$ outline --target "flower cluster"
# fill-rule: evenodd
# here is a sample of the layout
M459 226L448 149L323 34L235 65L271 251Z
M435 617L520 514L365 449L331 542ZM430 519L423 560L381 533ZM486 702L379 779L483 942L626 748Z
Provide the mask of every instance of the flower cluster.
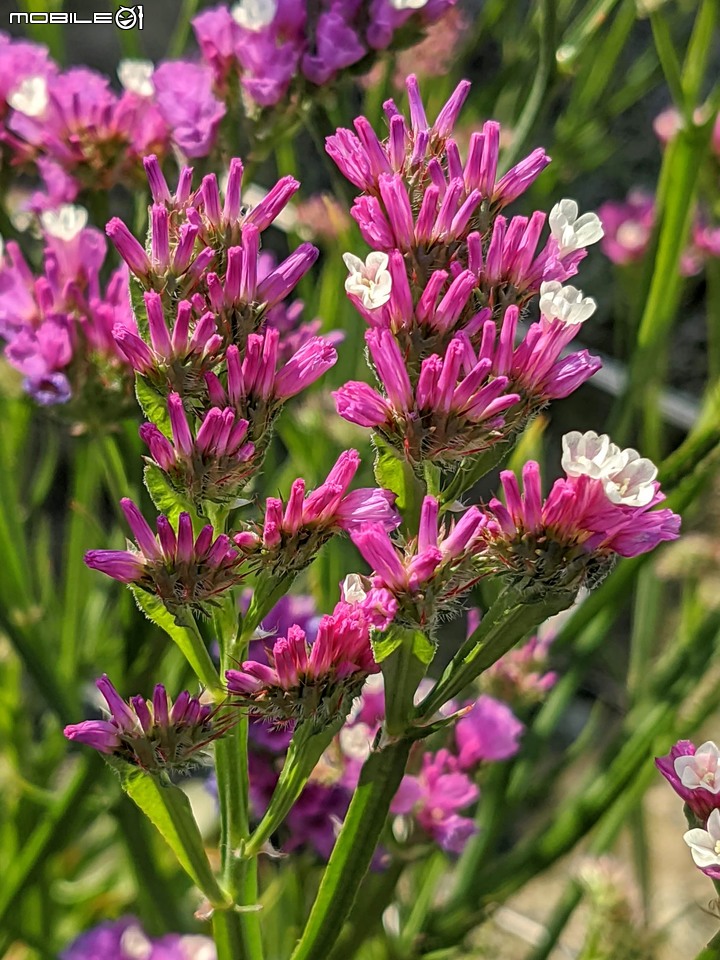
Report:
M127 275L124 269L115 271L105 286L100 280L106 252L105 239L97 229L87 226L87 210L65 204L56 212L44 212L40 220L44 245L44 259L41 273L36 277L15 242L9 242L4 253L0 249L0 339L5 341L5 358L24 376L24 389L40 405L71 404L72 413L80 417L97 417L104 409L112 419L126 407L130 398L131 379L128 364L113 335L115 330L132 335L136 329L127 289Z
M351 532L351 539L373 571L371 582L376 589L387 591L397 602L396 620L431 631L439 613L450 613L458 604L459 599L480 578L471 561L485 521L478 507L471 507L458 521L448 524L440 522L438 500L428 495L422 503L418 536L405 543L392 541L387 530L377 523L369 523Z
M607 436L590 431L582 434L576 431L564 436L562 465L566 476L555 481L547 498L543 501L539 465L531 460L522 470L523 493L513 472L504 470L500 475L506 503L492 499L486 509L476 561L480 569L504 571L520 582L530 579L547 587L561 587L580 582L595 583L607 573L616 556L633 557L653 549L662 541L677 539L681 519L669 509L653 510L664 498L656 480L657 468L633 449L620 450Z
M157 536L152 530L136 505L130 499L123 499L120 504L137 543L122 551L101 549L89 551L85 556L87 566L119 581L157 596L172 614L188 608L207 616L216 602L216 597L242 581L244 574L240 568L244 558L226 534L215 536L212 525L205 525L198 535L194 536L192 520L188 513L181 512L175 529L166 516L160 515L157 520Z
M64 732L67 739L89 746L106 755L114 757L139 767L147 772L182 771L202 760L205 748L228 729L233 718L184 691L172 703L162 684L156 685L151 701L135 695L128 701L123 700L106 675L95 682L107 704L109 715L106 720L89 720L66 726Z
M296 102L293 93L303 96L305 80L321 86L360 61L366 62L397 39L419 38L423 29L439 20L454 7L455 0L371 0L369 12L356 3L324 0L319 9L298 0L240 0L230 7L221 5L198 14L191 22L200 51L200 61L172 60L157 65L145 60L122 60L117 71L123 92L112 91L109 78L83 66L62 70L50 57L46 47L0 34L0 143L11 162L38 173L45 185L36 202L47 208L75 200L81 190L106 191L119 184L132 189L138 185L142 157L154 153L163 158L173 150L188 158L205 158L215 150L223 120L237 124L242 114L267 125L267 107L277 107L281 113L273 122L279 125L285 112L279 105Z
M135 917L124 917L118 920L105 922L83 933L64 949L59 960L97 960L102 957L111 960L136 960L141 957L145 960L216 960L217 955L214 942L208 937L197 935L168 934L159 938L148 937Z
M324 483L307 495L304 479L294 480L286 504L279 498L267 498L263 528L247 530L236 535L235 542L255 563L277 576L298 572L312 560L322 545L334 534L340 531L350 532L374 525L384 532L398 526L400 518L393 505L395 498L389 491L375 488L364 488L347 492L360 464L358 451L349 450L341 454Z
M720 760L720 750L714 742L708 741L697 747L690 741L682 740L675 744L668 755L655 759L656 766L684 802L691 828L684 835L684 840L690 848L693 860L703 873L716 880L720 880L720 775L717 770Z
M239 670L228 670L226 674L228 691L235 701L247 707L252 714L277 724L310 719L323 726L340 711L347 711L369 674L378 672L379 668L374 660L370 642L371 620L365 613L362 605L340 601L332 614L321 618L314 640L310 643L303 628L293 624L287 631L287 636L277 639L268 653L269 663L248 660L243 662Z
M565 354L579 327L594 311L594 301L563 282L575 274L589 244L603 236L597 215L580 213L574 200L561 200L546 219L544 212L508 219L500 212L528 189L550 160L540 148L499 178L499 124L489 120L471 139L465 162L451 134L471 84L461 82L432 124L427 119L414 75L407 79L410 121L401 115L391 100L385 104L389 135L382 141L363 116L355 120L355 133L341 128L327 140L327 151L343 173L361 191L352 213L372 251L365 260L346 253L348 296L370 327L367 336L369 359L381 389L349 381L334 394L339 414L352 422L375 429L396 453L417 468L429 460L450 471L458 460L486 453L512 439L549 400L568 396L596 371L600 361L584 352ZM538 295L541 319L521 334L520 310ZM537 249L547 219L551 231L541 251Z

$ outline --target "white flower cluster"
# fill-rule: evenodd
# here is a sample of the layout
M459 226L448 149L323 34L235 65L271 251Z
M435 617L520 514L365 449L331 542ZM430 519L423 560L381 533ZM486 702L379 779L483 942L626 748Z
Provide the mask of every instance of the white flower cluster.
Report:
M390 300L392 288L392 278L387 268L388 264L388 255L381 252L371 252L367 257L364 263L359 257L351 253L344 253L343 259L349 272L345 282L345 290L359 298L366 309L373 310L382 306Z
M562 466L568 476L575 477L584 475L602 482L605 493L611 503L636 507L646 506L651 502L655 494L654 482L657 475L657 468L649 459L643 458L632 448L622 449L612 443L607 435L599 435L593 431L583 433L572 431L564 436L562 442L563 449Z
M583 297L582 291L571 285L564 286L558 281L549 281L541 283L539 305L541 314L549 319L558 319L568 325L579 325L589 318L596 310L596 302L591 297Z

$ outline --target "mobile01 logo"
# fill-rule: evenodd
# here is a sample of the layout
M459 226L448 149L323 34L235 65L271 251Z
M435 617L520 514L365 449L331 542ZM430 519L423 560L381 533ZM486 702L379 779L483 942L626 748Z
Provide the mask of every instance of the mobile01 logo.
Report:
M9 17L9 24L43 24L86 25L104 25L113 24L120 30L143 29L144 21L144 6L139 4L132 6L120 6L114 13L105 11L98 11L85 15L81 15L74 12L10 12Z

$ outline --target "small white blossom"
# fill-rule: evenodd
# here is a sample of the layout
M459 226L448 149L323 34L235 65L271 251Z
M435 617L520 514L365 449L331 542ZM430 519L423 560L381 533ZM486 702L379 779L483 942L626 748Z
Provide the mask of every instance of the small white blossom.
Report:
M54 211L46 211L41 214L40 220L44 232L50 236L66 241L73 240L88 223L88 212L84 207L68 204L64 204Z
M153 952L153 947L151 942L138 926L130 926L122 935L120 944L122 955L130 960L148 960Z
M694 828L684 834L683 838L689 847L695 864L702 869L712 866L720 866L720 810L714 809L710 814L707 823L707 829Z
M187 935L180 938L179 944L183 956L189 960L217 960L217 951L214 943L205 936L195 935Z
M562 441L563 453L561 463L566 475L575 477L585 475L593 479L601 479L607 475L608 466L620 451L616 445L612 444L608 435L599 435L593 431L588 431L584 434L577 431L571 431L563 436Z
M118 65L117 74L121 84L125 90L143 97L151 97L154 92L154 86L152 82L152 78L154 71L153 61L137 59L122 59Z
M642 458L636 450L629 448L619 452L610 462L607 469L607 475L604 479L604 489L608 498L612 503L638 507L646 506L651 502L655 494L654 481L657 475L657 468L648 458Z
M657 467L648 459L642 458L636 450L629 448L622 450L610 441L608 435L599 435L592 430L582 434L577 430L564 435L562 442L563 449L562 466L568 476L585 476L602 481L605 494L612 503L637 507L645 506L651 502L655 494L654 481L657 475Z
M344 601L348 603L352 604L364 601L367 595L363 585L363 578L358 574L348 574L344 580L341 587L341 593Z
M231 15L238 25L247 30L254 32L258 32L269 26L274 19L278 8L277 0L240 0L231 9Z
M395 9L400 11L407 10L419 10L426 6L429 0L390 0L390 5Z
M557 281L550 281L541 283L539 305L541 314L550 319L559 319L564 323L570 325L579 325L590 317L596 311L596 302L591 297L583 297L582 291L571 285L563 286Z
M552 235L558 243L560 256L585 247L600 240L604 234L600 219L595 213L588 213L578 216L578 206L575 200L569 199L563 199L552 208L549 217L549 224Z
M344 253L343 260L350 273L345 282L345 290L359 298L365 308L371 310L379 308L390 300L392 287L392 277L387 269L388 263L388 255L380 252L371 252L367 257L364 263L360 258L351 253Z
M22 114L31 117L39 117L44 114L49 101L48 86L45 78L41 76L31 76L24 79L7 97L7 102L11 108Z
M370 755L374 734L370 727L364 723L355 723L341 729L339 736L340 749L346 758L364 761Z
M720 756L720 751L714 742L709 741L702 744L693 755L677 757L674 762L675 771L684 786L693 789L704 789L713 794L720 794L720 776L718 776L718 763Z

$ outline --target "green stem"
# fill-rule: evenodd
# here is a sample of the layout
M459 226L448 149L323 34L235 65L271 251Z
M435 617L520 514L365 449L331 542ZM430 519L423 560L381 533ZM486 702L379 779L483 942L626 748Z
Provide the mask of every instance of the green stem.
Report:
M512 144L503 158L503 166L508 169L519 157L537 121L542 109L546 104L553 79L556 60L556 19L555 0L540 0L539 6L541 19L539 52L536 71L531 89L521 114L514 128Z
M483 618L479 626L462 646L444 672L440 680L418 707L417 718L423 719L433 715L444 703L461 692L466 686L545 620L572 605L576 592L558 589L553 596L533 600L529 587L521 588L506 588L492 605Z
M338 937L351 909L361 882L369 867L387 817L391 802L403 777L412 741L404 739L389 744L373 752L363 766L359 782L325 872L309 918L301 939L292 956L292 960L324 960Z

